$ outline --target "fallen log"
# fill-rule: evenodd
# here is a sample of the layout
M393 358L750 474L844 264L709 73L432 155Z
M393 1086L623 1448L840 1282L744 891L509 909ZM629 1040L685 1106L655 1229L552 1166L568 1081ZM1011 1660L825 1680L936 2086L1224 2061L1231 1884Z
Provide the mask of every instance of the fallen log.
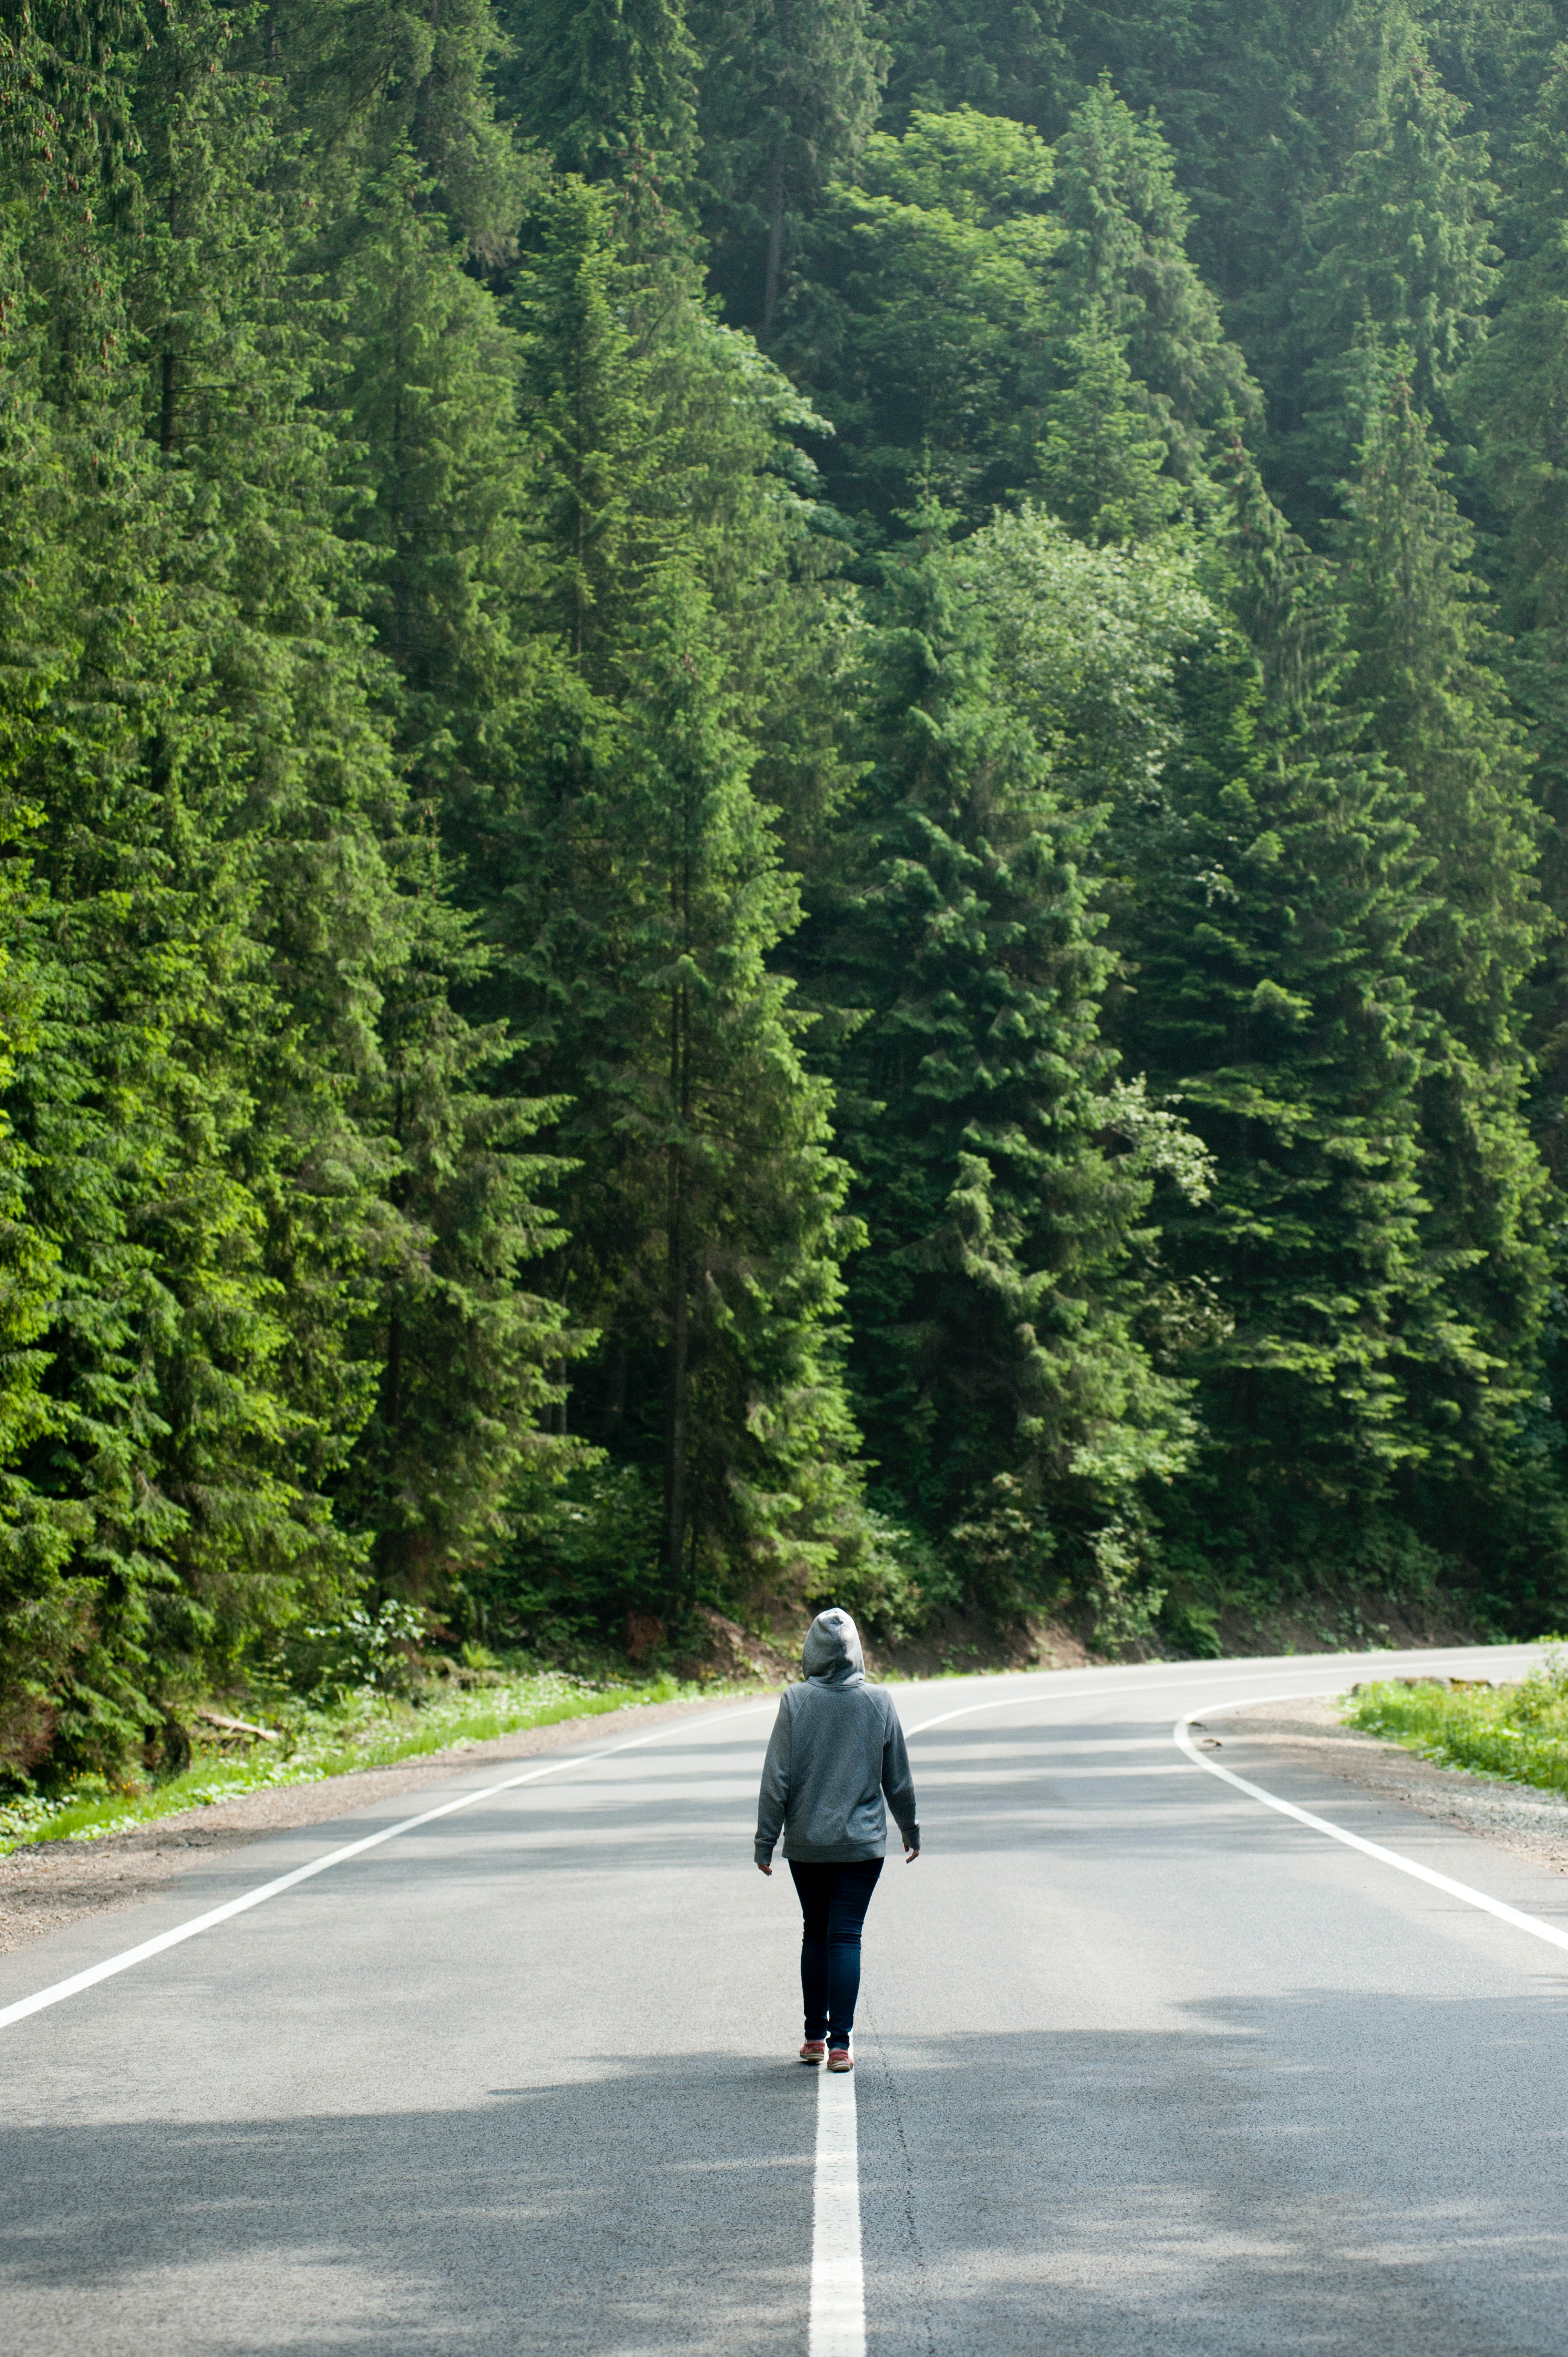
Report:
M273 1744L282 1739L276 1732L204 1707L194 1714L197 1718L225 1732L248 1735Z

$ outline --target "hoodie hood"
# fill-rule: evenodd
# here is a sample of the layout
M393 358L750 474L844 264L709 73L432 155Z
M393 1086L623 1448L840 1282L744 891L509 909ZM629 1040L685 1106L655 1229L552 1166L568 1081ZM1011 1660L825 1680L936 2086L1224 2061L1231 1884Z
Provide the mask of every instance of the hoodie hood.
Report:
M817 1615L806 1635L802 1650L802 1667L806 1679L822 1686L837 1688L859 1685L865 1683L864 1652L856 1626L850 1615L839 1608L832 1608Z

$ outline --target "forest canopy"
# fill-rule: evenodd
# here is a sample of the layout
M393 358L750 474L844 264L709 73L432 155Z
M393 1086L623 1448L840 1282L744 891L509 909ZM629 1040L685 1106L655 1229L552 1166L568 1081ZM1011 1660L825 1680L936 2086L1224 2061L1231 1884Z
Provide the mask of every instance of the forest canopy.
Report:
M23 1791L178 1756L192 1709L262 1676L307 1684L344 1629L380 1626L532 1657L675 1652L704 1609L761 1630L834 1599L888 1646L942 1626L1007 1633L1053 1615L1102 1653L1209 1653L1300 1613L1332 1635L1388 1624L1529 1635L1568 1611L1568 0L1161 0L993 12L940 0L2 0L0 17L0 1779Z

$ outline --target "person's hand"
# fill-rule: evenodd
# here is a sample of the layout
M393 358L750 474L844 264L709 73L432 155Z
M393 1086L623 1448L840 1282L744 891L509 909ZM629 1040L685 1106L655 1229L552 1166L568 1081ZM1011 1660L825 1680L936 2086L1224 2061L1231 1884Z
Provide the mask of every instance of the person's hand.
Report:
M905 1864L912 1864L917 1860L920 1853L918 1847L906 1846Z
M773 1869L771 1864L759 1861L755 1861L757 1867L757 1870L766 1876L771 1877Z

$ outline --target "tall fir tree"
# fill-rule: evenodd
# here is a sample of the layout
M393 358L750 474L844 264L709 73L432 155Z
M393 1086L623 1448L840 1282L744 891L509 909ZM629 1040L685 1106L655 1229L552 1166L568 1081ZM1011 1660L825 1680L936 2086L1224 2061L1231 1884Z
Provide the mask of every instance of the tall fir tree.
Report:
M1477 469L1493 513L1505 525L1495 550L1501 619L1511 638L1499 652L1500 667L1529 730L1536 798L1542 814L1541 879L1544 897L1560 922L1568 904L1568 701L1563 687L1568 655L1568 568L1563 558L1568 522L1568 447L1562 389L1568 355L1568 249L1561 225L1568 184L1568 48L1558 48L1515 150L1503 230L1509 253L1501 276L1501 310L1490 335L1466 370L1455 397L1477 447ZM1568 978L1561 932L1530 983L1528 1013L1541 1077L1536 1107L1537 1127L1560 1183L1568 1165Z
M487 269L503 263L512 253L523 191L532 176L507 125L498 120L494 81L510 49L490 0L362 0L352 9L320 6L317 0L269 0L250 22L246 59L280 90L287 129L304 138L276 161L278 181L295 194L318 259L329 263L358 242L360 190L412 160L419 183L412 201L441 217L461 246Z
M890 1506L967 1557L993 1608L1009 1613L1069 1594L1095 1606L1107 1642L1130 1637L1158 1606L1144 1550L1153 1496L1186 1459L1189 1429L1180 1384L1157 1372L1136 1336L1138 1227L1152 1191L1149 1170L1131 1144L1098 1017L1111 966L1086 868L1097 821L1060 805L1035 736L997 691L993 630L934 511L919 550L895 565L867 662L866 780L848 810L836 883L820 892L810 943L813 987L857 1019L833 1062L869 1249L851 1270L852 1365L868 1448Z
M1502 681L1487 662L1494 639L1470 565L1474 536L1440 468L1442 457L1399 356L1374 371L1357 474L1342 494L1348 520L1339 537L1352 666L1346 685L1370 712L1370 735L1410 786L1425 866L1420 920L1411 938L1412 969L1421 1004L1431 1018L1422 1089L1423 1243L1441 1271L1455 1347L1423 1364L1412 1408L1428 1427L1434 1469L1454 1475L1494 1532L1525 1474L1518 1441L1541 1387L1540 1353L1556 1275L1545 1172L1529 1131L1526 1101L1532 1071L1524 1035L1525 988L1541 955L1548 922L1535 881L1538 826L1519 728L1508 712Z
M1166 469L1170 448L1125 358L1122 341L1110 329L1098 307L1091 306L1080 328L1067 339L1060 357L1065 382L1046 399L1044 439L1038 452L1039 485L1049 509L1096 544L1149 538L1171 525L1183 506L1182 488Z
M1176 473L1189 480L1200 473L1219 420L1230 409L1249 419L1259 412L1257 391L1241 355L1226 335L1218 302L1187 253L1191 205L1178 185L1174 157L1155 122L1136 115L1104 80L1079 104L1057 145L1057 200L1067 234L1058 262L1055 306L1059 335L1113 337L1167 442Z
M50 1700L61 1762L112 1767L161 1723L175 1729L190 1687L352 1575L352 1552L334 1535L307 1463L329 1393L291 1395L276 1283L266 1267L267 1196L283 1142L258 1105L279 1028L256 917L262 883L252 820L272 782L263 744L281 752L274 644L242 611L249 535L299 390L310 325L286 315L286 252L259 179L270 140L264 96L231 70L231 25L199 5L163 27L123 93L125 159L143 150L98 222L83 205L92 292L106 318L92 371L58 346L44 360L35 425L64 459L78 447L90 462L18 474L8 487L20 541L52 544L32 615L15 606L5 618L12 657L52 675L38 726L17 759L17 785L47 815L35 841L51 982L35 1049L18 1066L14 1096L38 1220L58 1242L59 1279L48 1330L50 1426L23 1460L27 1483L70 1523L76 1647ZM232 425L244 409L252 466L241 467ZM299 584L282 565L274 619Z
M1423 1243L1420 1115L1425 1035L1410 941L1421 915L1422 863L1411 793L1337 711L1345 658L1329 584L1271 506L1239 441L1233 454L1222 590L1249 636L1219 623L1184 666L1184 743L1170 765L1168 820L1146 834L1135 990L1123 1013L1124 1050L1161 1092L1175 1095L1214 1158L1212 1195L1165 1218L1163 1235L1174 1266L1210 1305L1196 1355L1206 1448L1170 1513L1172 1560L1201 1587L1208 1566L1235 1596L1300 1592L1374 1578L1391 1555L1432 1566L1400 1515L1400 1483L1425 1460L1429 1437L1408 1406L1410 1368L1448 1348L1441 1272Z
M1415 399L1446 423L1448 388L1484 335L1497 281L1491 218L1496 202L1484 134L1462 129L1466 108L1446 90L1432 66L1417 26L1402 5L1380 1L1350 11L1337 38L1346 108L1355 120L1354 141L1335 179L1306 214L1304 269L1296 307L1297 391L1283 408L1277 461L1286 468L1287 493L1305 517L1319 509L1350 463L1360 404L1361 354L1369 334L1387 349L1409 346Z
M1026 128L966 110L946 116L917 114L901 138L875 135L862 154L855 183L830 188L811 237L811 277L778 342L781 356L806 382L835 432L822 461L830 496L881 532L927 488L978 522L991 504L1032 482L1049 376L1051 264L1063 233L1048 207L1055 169L1047 145Z
M700 113L703 181L710 193L704 210L714 283L729 296L730 313L768 340L779 314L792 228L814 206L828 180L843 176L875 121L887 59L865 0L711 0L692 12L693 33L703 59Z
M356 619L360 569L339 529L355 502L331 420L315 403L334 371L291 146L277 127L278 91L221 13L188 0L124 73L113 201L70 232L89 239L92 300L105 316L95 370L48 335L10 354L19 436L5 485L14 545L39 552L4 616L9 662L31 667L48 691L16 758L16 791L38 801L36 934L50 985L12 1091L37 1217L59 1255L44 1385L50 1415L18 1467L41 1518L70 1539L61 1565L74 1652L50 1672L56 1761L112 1767L160 1726L177 1757L188 1698L305 1612L329 1610L357 1586L371 1537L349 1512L351 1455L382 1379L376 1308L403 1235L392 1004L429 956L414 839L381 702L389 682ZM460 1489L467 1437L446 1466L424 1437L394 1472L404 1523ZM542 1402L526 1351L510 1394L493 1360L471 1371L495 1426L532 1423ZM47 237L17 259L23 276L53 268ZM442 1257L426 1198L413 1218ZM460 1383L448 1400L454 1435L467 1421ZM496 1162L495 1108L478 1162ZM472 1211L447 1183L458 1231Z
M593 0L585 7L568 0L542 0L543 4L508 9L501 20L512 45L512 58L501 85L521 131L563 171L612 183L658 202L667 186L682 203L697 152L696 81L699 61L681 0Z
M659 1482L663 1604L679 1611L746 1566L758 1582L831 1561L849 1498L840 1466L854 1441L832 1356L845 1174L831 1151L826 1084L807 1075L789 986L766 963L796 920L795 893L748 778L755 756L736 726L722 640L688 522L663 505L664 470L680 440L659 355L633 341L609 193L567 180L556 193L518 291L526 396L534 423L540 637L519 789L491 799L469 865L502 958L498 988L530 1044L522 1063L534 1088L568 1097L551 1140L577 1167L562 1205L572 1236L557 1278L575 1314L600 1337L595 1364L573 1388L573 1426Z

